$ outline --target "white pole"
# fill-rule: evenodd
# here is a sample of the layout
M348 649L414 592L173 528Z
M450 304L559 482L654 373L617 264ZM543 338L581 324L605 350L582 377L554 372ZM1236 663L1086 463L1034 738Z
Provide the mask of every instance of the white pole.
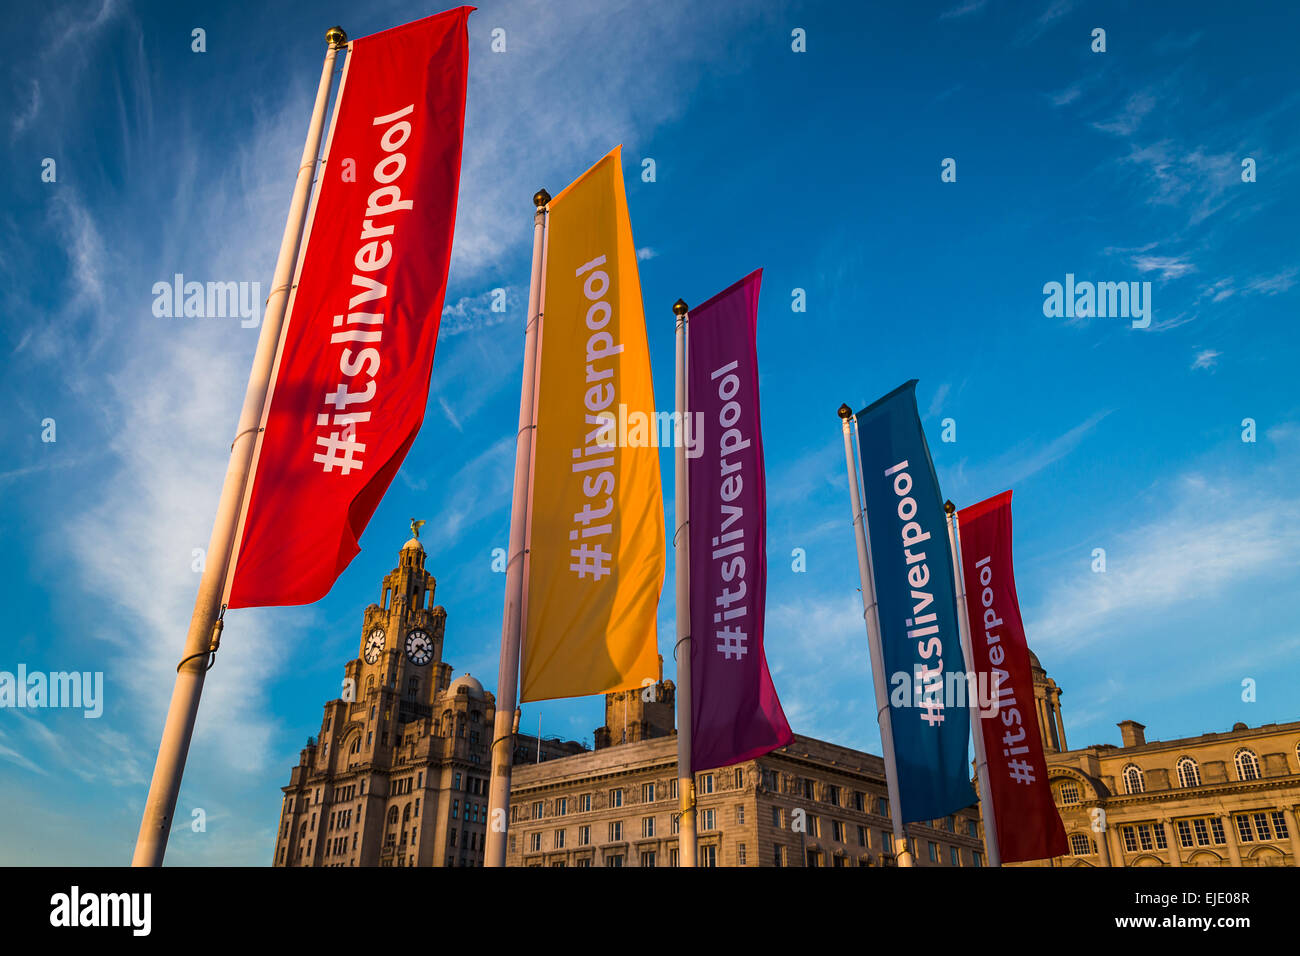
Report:
M506 858L509 802L515 731L518 724L517 706L524 582L524 561L529 510L539 334L542 319L547 206L552 198L544 188L533 196L535 206L533 255L524 350L524 362L516 448L515 472L497 693L489 800L489 824L485 849L485 867L505 867Z
M318 159L337 52L347 43L343 29L336 27L326 32L327 48L315 102L247 387L210 538L192 617L176 679L132 861L132 866L160 866L163 860L205 678L212 654L218 649L224 609L221 602L231 562L233 542L282 329L291 278L296 265L312 182Z
M871 560L867 517L858 483L858 468L854 453L852 431L856 429L856 419L848 405L842 405L837 413L841 417L854 528L855 532L861 591L868 637L869 651L886 774L897 863L901 867L913 867L913 859L907 843L897 782L897 767L893 744L892 723L881 641L881 633Z
M987 854L990 867L999 867L1001 863L986 750L982 730L981 704L977 689L978 681L968 680L967 696L976 761L976 771ZM973 650L968 618L967 601L960 544L959 520L953 502L945 502L958 608L958 626L962 650L968 673L974 677Z
M676 319L676 367L675 402L678 413L678 439L675 450L675 514L677 526L674 536L676 587L676 626L677 638L674 650L677 668L676 704L679 817L679 866L694 868L697 864L696 798L691 754L692 714L690 586L689 581L689 493L685 435L688 420L687 359L689 310L686 302L680 299L672 306Z

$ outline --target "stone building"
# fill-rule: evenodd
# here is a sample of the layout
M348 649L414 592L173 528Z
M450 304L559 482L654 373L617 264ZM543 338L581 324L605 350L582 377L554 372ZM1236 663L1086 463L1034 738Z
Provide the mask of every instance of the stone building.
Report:
M596 731L596 750L532 766L516 766L513 772L507 866L674 866L678 864L676 735L673 726L675 686L665 680L651 689L606 695L606 724ZM699 863L704 866L862 866L893 864L891 824L882 758L808 737L797 736L792 744L757 759L696 774ZM910 825L908 832L917 866L983 865L982 832L972 790L972 806L942 820Z
M402 546L397 567L383 579L381 601L364 609L358 657L346 664L342 698L326 702L319 737L309 740L285 788L273 863L277 866L481 866L486 829L491 737L495 712L495 698L470 674L451 680L452 668L442 660L446 611L434 603L436 581L424 567L426 553L416 536ZM586 750L576 742L542 739L539 753L544 761ZM538 738L520 734L516 739L516 761L538 760Z
M1060 691L1031 652L1031 663L1051 787L1066 830L1070 855L1026 865L1125 866L1272 866L1300 864L1300 721L1251 727L1239 722L1230 730L1165 741L1146 741L1145 726L1131 719L1119 723L1121 745L1101 744L1067 750L1059 705Z

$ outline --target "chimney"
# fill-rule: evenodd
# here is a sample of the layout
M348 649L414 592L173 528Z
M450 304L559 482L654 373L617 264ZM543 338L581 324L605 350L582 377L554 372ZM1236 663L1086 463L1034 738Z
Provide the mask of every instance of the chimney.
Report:
M1120 722L1117 726L1121 729L1122 747L1127 748L1145 745L1145 726L1131 719Z

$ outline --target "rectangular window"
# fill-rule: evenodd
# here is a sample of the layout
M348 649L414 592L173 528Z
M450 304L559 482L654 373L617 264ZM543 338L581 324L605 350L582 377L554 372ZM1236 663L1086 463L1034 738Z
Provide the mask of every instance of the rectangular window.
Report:
M1255 827L1261 841L1266 840L1271 840L1272 836L1268 820L1267 814L1263 813L1255 813L1253 817L1254 819Z
M562 829L558 829L554 831L554 849L563 849L565 846L565 842L566 830Z
M774 806L772 809L772 822L774 827L781 828L782 826L782 813L781 808Z
M654 837L655 833L655 819L653 816L643 817L641 823L641 834L643 838L647 838Z
M929 860L934 863L939 863L939 846L934 842L929 840L928 844Z
M529 835L530 843L530 850L533 852L537 852L541 850L541 832L536 832Z
M717 867L717 849L716 845L707 845L699 847L699 865L702 867Z
M676 868L679 864L679 852L677 848L673 848L668 852L670 853L669 862L670 867Z
M592 866L592 860L588 858L576 860L575 865L578 867L584 867L584 868Z
M668 798L674 800L678 800L678 779L674 777L674 778L670 780Z
M642 784L642 791L641 798L643 803L650 803L654 802L656 798L655 793L655 783L651 782Z
M583 846L590 845L591 841L589 825L585 825L578 828L578 845Z
M680 824L680 814L675 813L671 815L670 834L675 835L679 834Z
M622 821L611 821L608 829L609 837L609 842L618 842L622 840Z
M643 867L655 867L656 863L656 855L655 851L642 851L640 855L640 865Z
M736 823L742 826L745 822L745 808L743 804L735 806Z
M1193 841L1191 827L1188 821L1183 820L1176 821L1181 846L1188 848L1193 847Z
M832 826L833 838L836 842L845 843L845 825L839 821L832 821Z
M983 866L983 862L982 853L979 851L973 851L972 856L974 866L979 867Z
M1196 837L1197 845L1204 846L1209 844L1209 837L1206 824L1206 819L1199 818L1192 821Z
M733 785L734 789L742 789L744 785L743 778L743 770L737 766L734 771L734 776Z
M814 791L815 789L814 781L810 779L804 779L803 784L804 798L811 800L815 799Z
M808 836L814 838L820 838L821 834L820 818L815 815L809 815L806 820L808 831Z
M1167 849L1168 844L1165 826L1162 824L1155 824L1154 828L1155 844L1157 849L1163 850Z
M623 867L624 863L624 856L621 854L611 854L606 857L606 867Z
M773 844L773 863L774 867L783 867L785 864L785 858L784 847L779 844Z
M840 788L836 785L827 784L823 789L823 798L825 802L838 806L839 804Z
M857 828L857 833L859 846L864 847L869 847L868 829L864 826L859 825Z
M1210 825L1215 845L1223 845L1227 842L1222 821L1220 817L1212 817L1210 820ZM1199 844L1200 829L1197 830ZM1204 821L1195 821L1201 823L1203 828Z
M715 830L715 811L711 809L699 811L700 827L701 832Z
M859 812L866 812L866 797L864 793L860 791L854 791L854 809Z
M461 773L458 772L454 774L453 783L453 787L452 789L457 791L461 790Z
M556 800L555 808L556 806L556 814L560 816L567 815L568 802L567 797L561 797Z
M890 810L888 798L879 798L878 803L878 814L885 817L890 817Z
M622 788L617 788L609 791L609 807L614 808L621 808L623 805L623 798L624 792Z
M1137 841L1134 827L1130 826L1123 826L1122 831L1126 852L1136 852L1137 848Z
M955 846L950 847L950 861L952 866L956 867L960 866L960 858L959 849Z
M1248 815L1240 815L1234 818L1237 825L1239 841L1245 843L1254 841L1254 835L1251 825L1251 821Z
M714 776L712 773L700 774L699 781L699 792L702 794L712 794L714 791Z
M543 801L535 801L532 805L532 819L541 819L543 815Z
M1274 829L1276 833L1277 839L1289 839L1289 831L1284 813L1279 811L1274 811L1271 815Z
M587 794L583 794L578 797L578 812L589 812L591 809L592 795L588 792Z
M459 800L454 800L452 806L450 815L452 819L457 819L459 811Z
M743 866L747 865L746 854L746 846L743 842L737 845L737 855L738 865Z

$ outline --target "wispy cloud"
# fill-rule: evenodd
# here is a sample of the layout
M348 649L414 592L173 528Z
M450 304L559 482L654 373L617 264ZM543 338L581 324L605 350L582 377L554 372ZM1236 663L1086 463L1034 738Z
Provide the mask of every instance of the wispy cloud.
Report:
M1172 504L1153 517L1104 534L1108 541L1106 572L1093 574L1086 560L1078 560L1030 613L1036 646L1080 652L1097 644L1126 640L1136 621L1150 621L1177 602L1211 603L1233 584L1256 579L1261 587L1271 576L1300 565L1300 499L1294 495L1268 496L1260 493L1262 474L1231 479L1190 472L1176 482Z
M1206 349L1197 352L1190 368L1193 370L1202 369L1211 370L1216 366L1218 358L1223 354L1216 350L1210 349Z
M1196 271L1196 266L1184 256L1162 256L1138 255L1133 257L1132 264L1142 273L1159 272L1161 280L1175 279Z

